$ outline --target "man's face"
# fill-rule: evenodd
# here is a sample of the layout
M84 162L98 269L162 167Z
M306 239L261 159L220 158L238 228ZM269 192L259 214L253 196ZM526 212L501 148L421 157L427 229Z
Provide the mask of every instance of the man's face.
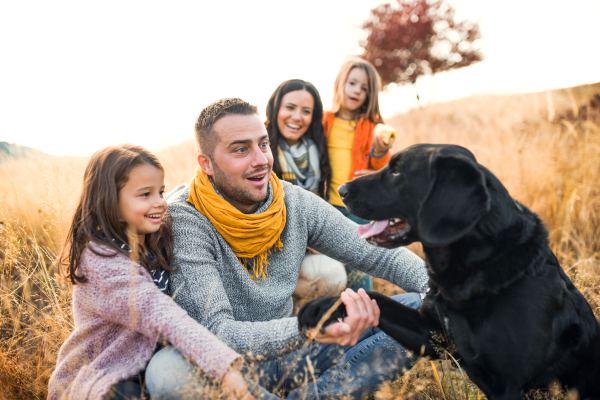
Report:
M259 203L267 198L267 192L273 164L273 159L266 130L258 115L236 115L226 116L218 120L214 125L214 134L218 135L218 142L215 146L213 153L212 160L203 154L199 154L198 159L199 164L212 179L216 186L227 201L242 212L247 213L255 212Z

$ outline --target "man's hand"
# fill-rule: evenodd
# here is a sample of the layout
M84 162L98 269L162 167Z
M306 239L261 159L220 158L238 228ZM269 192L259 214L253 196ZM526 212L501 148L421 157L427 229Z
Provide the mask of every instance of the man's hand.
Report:
M335 322L326 327L324 334L317 333L314 339L321 343L328 344L335 343L341 345L348 345L355 346L359 338L366 329L373 327L378 326L379 322L380 310L375 300L370 299L366 292L361 288L357 293L350 289L346 289L341 295L342 301L346 307L347 315L342 322Z
M232 365L224 376L222 380L222 385L224 389L228 395L228 400L234 400L238 399L245 400L255 400L255 397L251 395L249 391L246 383L242 375L238 370L238 367Z

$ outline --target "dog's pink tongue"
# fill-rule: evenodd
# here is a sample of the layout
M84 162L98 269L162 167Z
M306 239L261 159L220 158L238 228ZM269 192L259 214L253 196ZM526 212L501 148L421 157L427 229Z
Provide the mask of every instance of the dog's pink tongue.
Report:
M375 221L368 224L358 226L358 232L361 238L365 239L379 234L387 228L389 220L383 220L381 221Z

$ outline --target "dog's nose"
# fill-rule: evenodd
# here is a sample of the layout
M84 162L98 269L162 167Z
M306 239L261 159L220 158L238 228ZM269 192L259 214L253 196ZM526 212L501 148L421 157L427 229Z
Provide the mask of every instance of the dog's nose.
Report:
M347 187L346 189L346 184L344 184L338 187L338 192L341 198L343 199L347 196L348 192Z

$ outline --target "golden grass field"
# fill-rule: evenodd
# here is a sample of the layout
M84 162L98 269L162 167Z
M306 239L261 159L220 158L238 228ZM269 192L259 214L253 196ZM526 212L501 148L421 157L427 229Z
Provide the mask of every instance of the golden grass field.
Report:
M600 83L549 92L517 95L484 95L416 109L385 121L397 128L396 150L418 143L454 143L470 148L480 162L496 174L515 198L541 216L550 233L551 246L565 270L593 307L596 315L600 315L600 159L600 116L590 113L588 118L577 118L578 108L588 103L594 93L600 92ZM0 278L0 399L41 399L46 397L46 386L62 342L68 337L73 325L70 303L70 286L56 279L56 258L67 226L70 212L77 198L86 159L39 154L25 159L0 156L0 260L2 267ZM471 399L484 398L462 373L448 362L422 360L401 379L387 386L373 396L378 399ZM167 190L191 178L196 165L195 146L191 140L156 151L166 170ZM375 280L376 289L391 294L400 290L385 281ZM410 247L420 255L419 244ZM558 392L546 397L563 398ZM560 118L570 113L571 118ZM531 397L542 398L541 393Z

